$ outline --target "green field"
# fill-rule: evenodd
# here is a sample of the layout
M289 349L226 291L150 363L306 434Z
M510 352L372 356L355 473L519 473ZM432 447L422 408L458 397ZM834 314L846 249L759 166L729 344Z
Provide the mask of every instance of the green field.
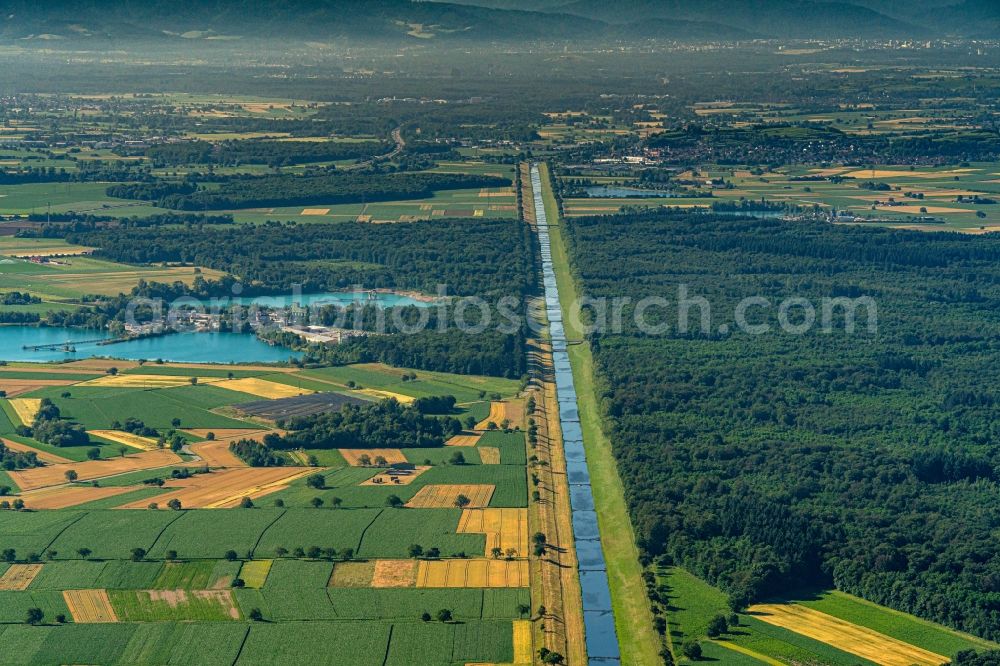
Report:
M458 403L481 401L480 393L484 391L486 395L499 394L505 398L514 396L521 386L516 380L478 376L466 376L390 367L378 364L364 364L307 370L297 374L333 383L344 388L352 380L357 386L398 393L416 398L431 396L454 395ZM417 380L403 381L402 376L415 371Z
M108 429L115 422L121 422L130 417L137 418L150 427L158 429L170 429L174 419L180 419L182 428L247 428L247 423L213 413L212 409L255 400L255 397L207 385L198 385L158 389L143 389L108 387L50 387L33 392L25 397L49 398L59 407L63 416L82 424L89 429ZM64 398L60 395L69 389L71 398Z

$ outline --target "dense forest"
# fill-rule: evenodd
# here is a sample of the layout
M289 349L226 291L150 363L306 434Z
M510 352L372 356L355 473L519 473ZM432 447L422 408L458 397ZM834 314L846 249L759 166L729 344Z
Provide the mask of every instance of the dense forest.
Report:
M340 173L333 172L314 175L271 175L256 177L232 177L211 188L197 189L190 183L153 182L111 186L107 191L108 196L149 201L163 208L191 211L326 204L336 204L429 198L437 191L510 186L510 179L497 177L461 174L415 173L388 174L376 173Z
M379 225L361 224L299 225L292 223L271 223L255 227L250 234L245 227L112 229L68 234L67 240L100 247L99 256L125 263L138 264L180 262L226 271L261 291L290 293L293 284L301 284L304 293L353 287L410 289L436 294L438 284L446 284L451 295L525 295L531 288L532 245L528 229L512 220L450 219L410 224Z
M391 142L377 141L307 141L241 140L219 142L195 141L160 144L145 149L144 153L156 167L215 164L220 165L265 164L274 167L319 162L370 158L390 152L394 146Z
M415 406L403 406L393 398L369 405L345 405L341 411L293 419L284 424L289 432L284 436L269 436L264 442L269 448L277 450L351 448L356 449L379 448L440 447L450 438L463 430L458 418L426 415Z
M645 557L679 564L727 591L734 606L808 587L830 586L992 639L1000 639L1000 560L995 531L1000 524L1000 391L1000 243L989 237L890 230L664 212L566 220L575 270L588 296L676 297L679 285L710 303L712 324L705 332L677 334L677 307L658 318L674 325L665 335L643 334L631 323L620 333L601 331L592 336L602 401L640 545ZM829 333L817 327L798 335L778 328L778 303L789 296L809 299L819 314L821 298L870 296L877 304L877 333L866 327L866 309L859 310L856 330L849 334L840 315ZM759 335L717 327L732 324L735 305L745 297L764 297L772 304L753 308L750 324L771 324L771 332ZM802 307L788 316L792 324L801 323ZM691 320L699 322L700 306L692 307Z

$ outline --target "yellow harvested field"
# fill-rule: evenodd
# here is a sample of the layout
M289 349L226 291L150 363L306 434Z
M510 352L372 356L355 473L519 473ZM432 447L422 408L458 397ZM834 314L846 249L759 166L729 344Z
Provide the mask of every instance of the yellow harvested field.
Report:
M482 464L487 465L497 465L501 464L500 449L495 447L479 447L479 452Z
M246 587L252 589L259 589L263 587L269 574L274 560L257 560L247 561L242 564L239 574L239 578L243 580Z
M366 456L371 462L368 464L373 464L376 459L380 457L385 459L388 464L404 463L407 462L405 455L398 449L339 449L339 453L343 456L348 465L357 467L366 465L362 462L362 458Z
M115 375L107 375L78 384L78 386L85 387L149 388L169 388L190 385L191 378L184 376L158 375L128 374L119 374ZM206 383L219 382L219 378L206 378L197 378L198 383Z
M530 620L514 620L513 626L514 660L515 664L529 664L533 663L532 635L532 624Z
M415 587L417 578L418 564L417 560L378 560L375 564L374 573L370 585L375 588L398 588Z
M484 508L482 509L468 509L463 511L457 530L458 533L479 533L487 535L485 555L489 556L493 548L499 547L504 552L513 548L521 557L528 553L528 516L526 508Z
M850 170L850 167L836 167L834 168L827 168L825 169L821 168L811 169L810 173L819 176L826 177L838 175ZM736 175L739 177L751 177L750 172L745 172L746 175L738 171Z
M55 464L70 463L74 461L45 451L42 451L28 445L1 438L0 439L6 448L13 451L28 453L35 453L38 459L49 464Z
M420 560L416 577L416 587L421 588L516 588L529 586L529 568L527 560L484 559L455 559L451 560Z
M154 450L160 448L157 441L151 438L139 436L131 433L117 430L92 430L88 433L97 437L142 450Z
M479 430L486 430L491 422L498 426L506 417L507 410L505 402L499 402L493 401L490 406L490 412L487 417L477 424L476 429Z
M74 470L79 481L83 481L106 477L124 473L173 465L181 465L185 462L169 449L151 451L103 460L75 462L9 472L11 477L23 491L66 483L65 471Z
M390 470L378 474L358 485L365 486L407 485L411 484L416 478L431 468L430 466L417 466L412 470Z
M269 399L279 399L313 394L315 391L255 378L245 378L217 382L214 386Z
M495 490L495 485L489 484L429 484L422 487L405 505L411 508L454 508L456 500L462 494L470 500L468 506L472 508L487 507Z
M25 503L26 508L36 510L47 510L68 508L89 502L135 491L135 486L120 486L96 487L89 485L63 485L31 491L22 494L21 498Z
M302 216L323 216L329 214L330 209L326 208L311 208L307 209L303 209L301 213Z
M521 425L524 418L524 408L522 400L517 399L508 401L496 402L491 402L490 414L476 426L476 430L486 430L490 421L498 426L506 419L512 427Z
M293 481L312 473L321 472L325 468L282 467L258 468L230 468L206 474L197 474L185 479L171 479L167 481L168 490L161 494L117 507L123 509L144 509L153 501L164 508L171 499L179 499L183 508L231 508L237 506L245 496L255 500L285 488Z
M0 578L0 590L7 591L21 591L26 590L42 568L43 564L11 564L7 571Z
M75 623L111 623L118 622L117 614L112 606L107 593L105 589L92 589L90 590L69 590L63 591L63 597Z
M35 417L41 408L41 399L23 398L15 398L8 401L14 409L17 416L23 425L31 426Z
M445 446L454 447L475 447L482 436L482 433L477 434L469 435L463 434L454 436L445 443Z
M360 393L374 397L384 399L394 398L400 403L406 405L411 404L415 401L414 397L398 393L375 389L365 388L358 391Z
M791 631L885 666L936 666L950 662L949 658L930 652L868 629L798 604L759 604L749 607L748 612L759 620Z

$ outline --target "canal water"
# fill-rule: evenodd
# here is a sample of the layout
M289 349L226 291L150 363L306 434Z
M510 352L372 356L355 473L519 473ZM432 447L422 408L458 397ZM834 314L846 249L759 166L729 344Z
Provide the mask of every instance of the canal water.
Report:
M549 229L541 193L541 181L537 165L531 165L531 178L541 255L547 317L549 321L559 413L566 457L574 535L579 563L587 650L590 665L620 664L620 652L616 634L606 563L604 558L583 442L576 391L571 370L566 336L552 259Z

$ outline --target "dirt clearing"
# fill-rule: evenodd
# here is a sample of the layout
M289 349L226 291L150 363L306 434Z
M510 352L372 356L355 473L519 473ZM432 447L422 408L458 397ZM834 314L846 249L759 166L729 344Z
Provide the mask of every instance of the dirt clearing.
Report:
M5 391L8 398L15 398L30 392L44 388L54 386L65 386L74 384L74 380L46 379L14 379L0 378L0 390Z
M0 590L7 591L25 591L37 575L41 570L44 564L11 564L10 568L0 577Z
M65 472L71 470L76 471L78 481L90 480L134 471L185 464L181 458L169 450L163 449L104 460L74 462L9 472L9 474L23 491L31 490L66 483Z
M408 462L405 456L399 449L339 449L340 454L344 457L348 465L358 467L369 466L375 463L376 459L383 457L388 465Z
M495 485L489 484L430 484L421 488L405 506L412 508L456 508L456 501L459 496L465 496L469 501L468 506L474 508L487 507L495 489Z

